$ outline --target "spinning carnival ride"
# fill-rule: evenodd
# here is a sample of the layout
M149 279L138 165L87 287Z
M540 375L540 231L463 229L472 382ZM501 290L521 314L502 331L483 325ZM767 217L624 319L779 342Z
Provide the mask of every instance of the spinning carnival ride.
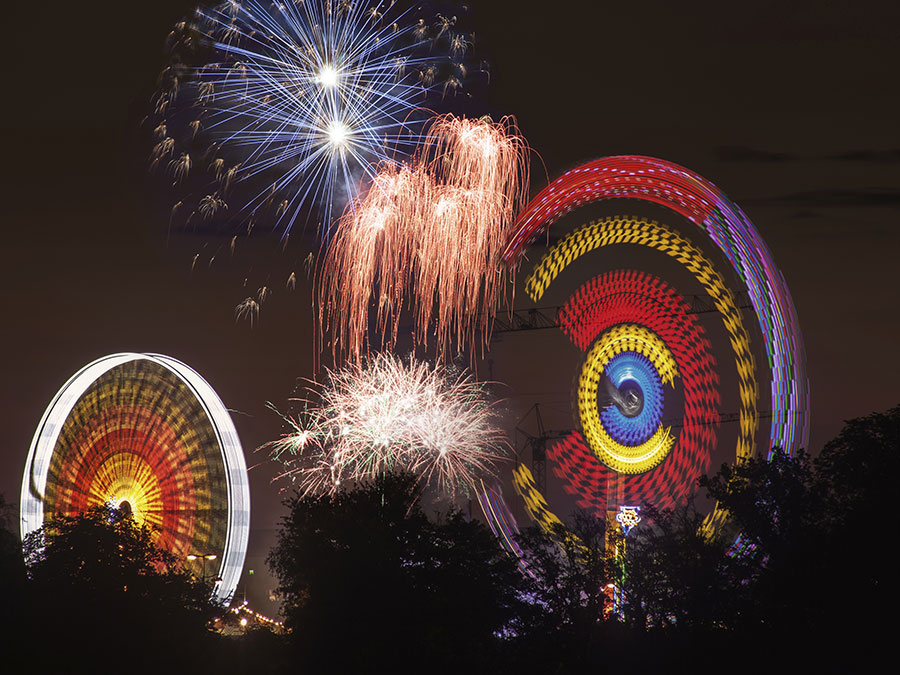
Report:
M582 205L609 199L636 199L666 207L697 227L686 233L647 219L616 216L593 221L562 237L527 275L524 291L535 304L568 267L597 249L628 244L654 250L680 264L704 290L727 332L729 356L716 349L688 302L665 281L642 271L613 269L594 276L570 294L558 314L559 327L582 355L575 393L577 428L547 448L547 458L568 493L576 496L578 506L602 514L633 506L671 507L689 497L699 476L710 470L712 453L719 443L720 385L727 379L737 379L738 431L730 462L757 454L759 447L791 453L807 445L809 425L809 394L803 345L796 313L786 284L762 238L744 213L710 182L679 165L649 157L621 156L599 159L565 173L531 200L512 227L502 259L511 266L519 265L528 247L558 219ZM750 330L722 271L698 243L705 238L722 253L745 290L759 329L765 362L756 364ZM522 464L514 472L514 483L529 515L548 531L560 524L530 470ZM496 490L482 494L481 505L493 528L511 548L515 522ZM767 444L757 438L760 412L772 415ZM679 403L677 419L663 419L666 398ZM710 527L720 523L724 515L715 508L706 521ZM736 378L720 377L732 367Z
M213 595L220 603L231 599L240 577L248 542L250 501L246 467L238 436L222 401L204 379L184 363L163 355L123 353L104 357L85 366L60 389L41 419L28 454L21 495L21 532L23 537L55 516L73 516L103 504L130 511L138 524L150 526L155 543L215 582Z

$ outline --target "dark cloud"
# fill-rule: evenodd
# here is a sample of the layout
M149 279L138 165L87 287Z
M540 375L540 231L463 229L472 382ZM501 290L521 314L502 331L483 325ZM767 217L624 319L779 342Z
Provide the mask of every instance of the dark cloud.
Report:
M796 219L806 219L819 218L823 215L821 213L814 210L808 209L801 209L790 214L790 217Z
M726 146L717 148L716 153L719 160L725 162L749 162L780 163L796 159L795 157L787 153L774 152L742 146Z
M900 148L877 150L864 150L850 151L836 154L828 155L827 159L839 161L864 162L881 163L896 163L900 162Z
M826 189L798 192L790 194L765 198L742 200L742 203L752 204L759 206L781 206L807 209L845 207L900 207L900 188L863 188L861 189ZM796 212L805 215L804 211Z

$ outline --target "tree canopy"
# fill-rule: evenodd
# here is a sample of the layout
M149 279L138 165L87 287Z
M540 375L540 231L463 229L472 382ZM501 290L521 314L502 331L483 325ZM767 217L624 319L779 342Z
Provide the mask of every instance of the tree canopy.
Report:
M740 622L747 628L786 640L813 640L821 643L825 654L854 645L860 655L872 652L887 640L883 609L898 599L886 525L896 521L892 497L900 463L900 406L848 422L837 438L827 444L815 461L803 452L791 457L776 451L771 458L757 458L732 466L724 466L715 476L701 480L708 493L724 507L740 537L741 546L732 554L745 565L742 581L750 590L740 608Z
M53 645L53 649L31 655L50 672L89 670L112 659L120 658L130 664L138 657L139 670L152 664L170 666L174 650L188 652L180 657L192 662L192 656L209 636L208 625L221 609L212 603L209 585L191 576L172 555L154 545L150 529L137 525L132 518L115 509L100 507L78 516L55 518L25 538L24 549L30 588L31 619L40 630L41 639Z
M737 664L743 669L815 669L857 671L888 653L897 593L890 542L893 484L900 465L900 409L853 420L815 459L801 452L792 457L780 452L725 466L699 484L728 514L728 527L713 534L701 526L704 516L689 503L671 511L642 510L643 520L624 540L593 515L575 514L567 531L549 535L532 528L520 532L521 560L504 551L486 527L456 511L440 514L427 512L413 477L391 474L332 496L292 498L268 563L278 578L288 636L259 633L229 641L208 631L210 619L221 610L210 602L210 588L187 573L170 555L153 546L151 532L116 510L98 509L78 517L55 519L26 539L24 565L18 538L10 529L14 512L0 496L0 557L4 598L3 671L94 672L113 662L132 672L219 670L223 672L421 672L597 672L659 669L680 672ZM621 589L624 601L616 612L610 612L610 583Z
M284 612L299 659L310 668L329 667L339 672L417 670L424 661L448 669L466 668L491 661L495 636L513 628L521 612L522 579L515 559L505 553L487 528L455 511L430 520L423 509L414 479L407 475L386 475L373 482L336 495L296 497L289 501L290 513L284 518L276 547L270 554L269 564L279 580Z

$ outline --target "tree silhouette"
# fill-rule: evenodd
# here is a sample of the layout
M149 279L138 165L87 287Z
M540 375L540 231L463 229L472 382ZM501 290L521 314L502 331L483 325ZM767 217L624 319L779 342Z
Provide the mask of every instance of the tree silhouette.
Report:
M900 409L851 421L814 461L803 452L791 457L779 452L728 466L700 482L728 513L729 527L713 536L703 531L701 515L690 504L671 511L642 510L644 521L627 536L624 566L605 549L610 536L604 521L576 514L569 531L550 536L533 529L521 533L522 560L506 555L486 528L454 512L437 517L426 516L413 477L391 475L333 496L293 498L268 563L278 576L289 636L260 634L229 642L209 632L209 621L220 609L210 603L210 588L189 576L171 556L153 546L150 532L116 510L98 509L77 518L58 518L26 539L24 565L11 507L0 496L0 555L4 626L1 671L94 672L108 664L126 664L127 671L318 672L486 672L572 672L662 668L676 672L695 671L738 661L742 669L769 667L857 671L883 657L892 644L892 612L898 598L891 546L894 482L900 468ZM609 582L617 582L625 593L624 622L605 612Z
M637 629L656 629L677 628L682 631L702 632L726 627L733 620L737 606L746 601L743 584L745 570L740 560L727 555L732 541L727 534L707 531L703 526L704 517L691 502L674 509L662 511L646 508L642 511L643 521L627 538L624 586L625 605L624 618L627 624Z
M726 510L742 538L734 556L746 565L742 582L749 590L733 623L785 650L805 641L818 645L815 657L832 669L841 660L853 663L855 668L881 654L891 642L884 610L899 600L887 524L896 521L893 497L900 461L900 406L890 410L848 422L837 438L827 444L814 462L804 452L792 457L776 451L768 462L765 458L752 459L732 467L724 467L717 475L700 482Z
M611 603L610 584L618 577L619 563L606 549L607 534L605 521L583 512L576 512L568 528L558 527L550 534L534 526L523 530L516 538L523 552L522 563L529 585L525 621L527 627L515 640L515 653L506 661L518 663L525 671L562 672L593 670L617 662L624 652L623 634L611 623L604 620Z
M849 421L835 439L826 444L815 463L817 478L829 511L829 547L834 563L830 580L832 593L840 598L837 602L858 618L854 622L855 638L862 649L883 639L885 645L891 644L886 635L891 623L882 618L887 607L895 607L899 599L895 555L891 541L897 524L897 482L900 477L900 405L889 410Z
M480 523L465 519L458 511L431 521L422 508L414 479L408 475L388 475L338 495L295 497L289 502L290 512L283 520L277 544L268 561L279 582L285 616L298 663L314 672L326 667L337 672L416 672L427 662L429 670L457 670L490 664L502 632L510 630L520 614L522 579L515 560L502 551L493 535Z
M96 670L101 663L120 658L139 671L162 667L172 668L177 654L178 667L200 662L211 638L207 626L221 609L210 601L211 587L188 574L174 557L153 544L150 530L117 510L101 507L75 517L57 517L27 536L24 545L29 581L29 594L42 639L53 645L53 649L29 655L48 672L78 672Z
M893 484L900 468L900 408L851 421L814 461L802 451L792 457L780 452L727 466L699 483L729 513L727 527L713 534L702 527L704 517L690 503L669 511L642 510L643 522L628 535L622 575L607 555L604 569L599 520L594 523L598 532L578 540L558 534L554 539L533 531L522 536L525 565L534 578L536 604L545 610L538 618L544 622L524 643L543 670L613 669L617 663L630 668L664 667L679 673L720 666L739 655L742 669L770 667L856 671L883 656L891 643L892 614L898 595L889 535L894 517ZM623 626L613 616L602 622L596 599L600 588L611 580L622 584L625 598ZM540 634L551 636L556 652L540 641ZM585 529L576 518L572 530Z

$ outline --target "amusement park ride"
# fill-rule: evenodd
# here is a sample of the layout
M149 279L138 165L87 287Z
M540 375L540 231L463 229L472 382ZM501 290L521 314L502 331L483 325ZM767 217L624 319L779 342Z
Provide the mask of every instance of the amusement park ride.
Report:
M640 507L669 508L685 500L711 465L712 453L732 462L779 448L791 453L807 445L809 397L802 337L787 286L762 238L744 213L712 184L684 167L649 157L624 156L599 159L565 173L533 198L518 217L504 251L504 261L524 275L526 302L494 323L495 342L517 331L561 331L581 355L572 398L575 428L546 429L539 404L532 405L516 427L518 461L512 480L528 516L551 534L564 526L553 510L547 486L548 467L579 507L606 519L610 529L626 534L640 521ZM637 200L670 210L672 224L625 216L605 217L558 235L538 262L527 262L524 253L562 216L594 202L623 199ZM591 269L591 256L602 249L625 246L640 247L675 262L703 288L703 294L678 292L671 283L643 270L607 268L610 256L601 259L588 279L572 290L570 268ZM487 521L505 544L515 551L516 518L497 488L480 497ZM566 302L550 307L540 304L549 286L566 291ZM699 315L718 315L724 339L717 339L698 319ZM709 527L721 525L724 515L714 506L706 519ZM738 411L723 409L723 386L727 385L724 401L736 401ZM758 431L759 420L770 420L768 434ZM721 428L725 422L736 422L726 435ZM724 259L732 268L725 273L719 266ZM724 447L734 437L730 456Z
M21 493L21 533L23 537L56 516L75 516L97 506L125 507L138 524L150 526L154 542L186 564L200 578L214 580L213 597L220 602L231 601L240 578L248 543L250 516L249 482L241 445L227 409L209 384L194 370L174 358L157 354L121 353L100 358L81 369L55 395L37 427L26 464Z

